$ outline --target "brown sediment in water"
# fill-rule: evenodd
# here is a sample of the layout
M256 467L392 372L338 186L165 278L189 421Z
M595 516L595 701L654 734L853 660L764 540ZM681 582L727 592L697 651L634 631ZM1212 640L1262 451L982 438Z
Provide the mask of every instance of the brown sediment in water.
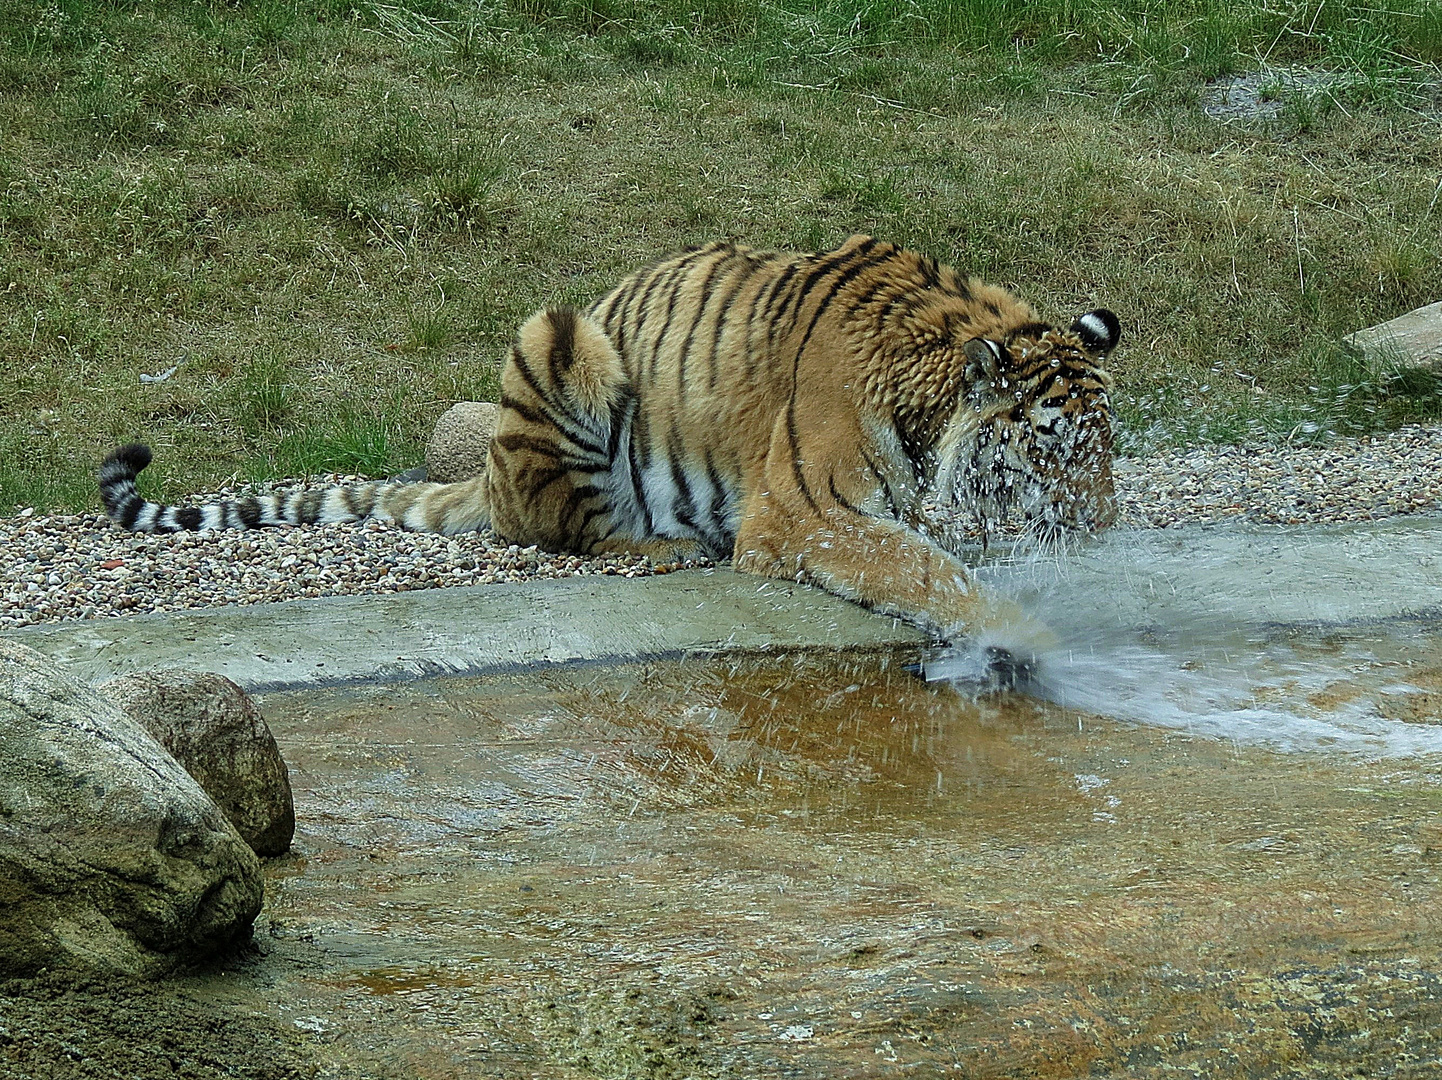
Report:
M840 662L798 658L594 668L265 697L263 707L290 764L300 822L295 855L270 865L262 957L176 986L226 1016L242 1013L288 1031L323 1077L645 1077L954 1075L974 1077L1363 1075L1430 1076L1442 1068L1437 867L1442 855L1442 781L1435 763L1280 753L1092 718L1017 696L972 699L916 680L892 660L873 656Z

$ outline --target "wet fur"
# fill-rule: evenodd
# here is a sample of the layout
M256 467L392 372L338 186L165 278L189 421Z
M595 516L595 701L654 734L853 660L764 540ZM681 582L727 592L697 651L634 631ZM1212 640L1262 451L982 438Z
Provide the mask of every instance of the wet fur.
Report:
M1114 315L1090 312L1065 329L1042 323L1032 309L1005 291L873 238L857 236L835 251L800 256L719 243L681 253L641 269L584 312L562 307L538 312L521 329L502 374L500 412L485 473L459 485L372 483L183 508L148 503L135 492L135 475L151 458L143 446L121 447L102 464L99 483L108 513L127 528L159 531L382 518L419 530L452 533L490 527L510 542L583 553L638 552L662 562L697 556L732 557L739 572L808 581L873 610L903 617L939 634L976 626L991 610L962 564L917 529L924 499L957 505L985 524L1017 507L1046 527L1095 528L1112 516L1110 383L1099 363L1119 337Z

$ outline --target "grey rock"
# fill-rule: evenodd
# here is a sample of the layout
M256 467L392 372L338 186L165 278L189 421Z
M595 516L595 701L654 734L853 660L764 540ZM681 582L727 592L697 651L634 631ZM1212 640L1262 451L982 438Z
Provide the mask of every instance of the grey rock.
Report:
M1391 320L1356 332L1344 338L1344 343L1376 365L1394 368L1442 368L1442 300L1412 311Z
M427 478L433 482L452 483L472 478L484 471L490 441L499 413L499 406L489 402L460 402L440 416L426 450Z
M201 961L247 938L264 899L259 860L208 796L162 746L117 707L39 653L8 639L0 639L0 974L24 974L48 967L147 977Z
M168 750L220 808L245 841L260 856L275 856L288 850L294 833L295 815L288 770L264 718L244 690L225 676L207 672L169 670L138 672L105 684L99 688Z

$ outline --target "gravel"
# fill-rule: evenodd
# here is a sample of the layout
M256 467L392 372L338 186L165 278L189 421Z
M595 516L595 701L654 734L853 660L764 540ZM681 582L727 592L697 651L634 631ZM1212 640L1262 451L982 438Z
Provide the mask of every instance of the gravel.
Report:
M551 554L501 543L488 533L451 537L406 532L379 522L299 528L153 535L127 533L98 514L41 515L28 511L0 521L0 549L8 555L0 569L0 629L57 621L331 595L374 593L587 575L643 576L671 571L631 556L595 558ZM1377 437L1338 440L1324 447L1213 447L1118 461L1119 525L1148 528L1230 520L1277 524L1336 523L1442 510L1442 428L1409 427Z

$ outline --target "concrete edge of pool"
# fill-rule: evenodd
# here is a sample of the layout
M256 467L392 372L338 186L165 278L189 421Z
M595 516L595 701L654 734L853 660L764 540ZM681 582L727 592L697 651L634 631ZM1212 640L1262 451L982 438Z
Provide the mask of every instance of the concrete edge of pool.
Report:
M414 591L394 594L330 597L29 627L5 635L64 663L78 677L97 683L137 670L171 667L218 671L251 692L404 680L442 674L481 674L515 670L539 664L591 662L614 663L705 654L851 649L882 650L923 647L927 636L900 621L871 613L815 588L716 570L695 570L644 578L588 577Z

